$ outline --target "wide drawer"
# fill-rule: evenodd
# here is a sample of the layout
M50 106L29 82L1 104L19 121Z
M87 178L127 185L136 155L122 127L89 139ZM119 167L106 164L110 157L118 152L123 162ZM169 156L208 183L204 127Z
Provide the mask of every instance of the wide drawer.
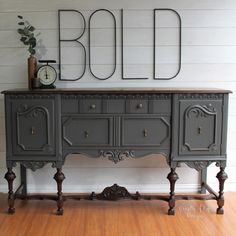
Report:
M122 126L121 144L124 146L151 146L160 147L160 146L164 147L170 144L170 117L166 117L162 116L164 117L154 117L150 118L146 117L140 118L130 117L126 117L122 118L122 123L121 128Z
M63 141L63 147L70 147L93 146L107 146L112 145L112 118L108 117L100 117L102 118L97 117L91 118L93 117L81 117L76 116L72 117L63 117L62 133Z

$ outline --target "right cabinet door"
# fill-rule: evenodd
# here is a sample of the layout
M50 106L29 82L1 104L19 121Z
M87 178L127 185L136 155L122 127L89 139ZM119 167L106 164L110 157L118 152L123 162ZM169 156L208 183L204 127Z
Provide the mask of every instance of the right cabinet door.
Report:
M179 155L213 155L220 154L221 135L222 127L222 100L181 100L179 108L179 130L180 128L179 137Z

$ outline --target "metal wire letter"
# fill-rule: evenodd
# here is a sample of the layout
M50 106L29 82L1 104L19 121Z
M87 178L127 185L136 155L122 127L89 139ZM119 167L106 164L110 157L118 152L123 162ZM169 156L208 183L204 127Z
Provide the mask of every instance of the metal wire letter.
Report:
M83 15L80 11L74 10L58 10L58 16L59 34L59 80L64 81L74 81L78 80L82 78L85 72L86 68L86 51L85 47L82 43L78 41L84 34L85 33L86 25L85 19ZM72 79L62 79L61 76L61 42L75 42L79 44L82 48L84 53L84 67L82 73L78 78ZM82 17L83 21L83 30L81 34L76 38L72 39L61 39L61 26L60 28L61 22L61 12L77 12Z
M123 80L132 80L145 79L149 79L146 77L139 78L137 77L129 77L129 78L124 76L124 45L122 44L124 44L123 40L124 42L123 29L123 9L121 9L121 75Z
M181 69L181 56L182 38L182 27L181 18L178 12L172 9L168 8L162 8L158 9L154 9L153 12L154 16L153 16L154 21L154 25L153 30L154 28L153 37L154 42L153 51L153 62L154 60L153 67L153 78L156 80L169 80L175 78L179 73ZM155 32L156 28L156 11L170 11L176 14L179 20L179 48L178 67L177 71L173 76L169 77L163 77L157 78L155 74L156 72L156 50L155 52L156 46L156 36Z
M116 39L116 20L114 14L110 11L106 9L100 9L96 10L91 14L89 18L88 29L88 42L89 60L89 69L92 75L97 79L101 80L105 80L109 78L115 73L116 69L116 44L117 46ZM109 76L105 77L100 77L96 76L94 72L92 71L91 58L91 22L92 16L96 13L100 11L104 11L107 12L112 16L114 23L114 68L112 72Z

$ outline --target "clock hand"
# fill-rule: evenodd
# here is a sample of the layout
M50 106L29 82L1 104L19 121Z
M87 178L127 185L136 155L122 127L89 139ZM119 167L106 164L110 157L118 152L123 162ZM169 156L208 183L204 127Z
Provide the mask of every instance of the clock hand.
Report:
M46 66L46 79L48 79L48 75L47 68Z

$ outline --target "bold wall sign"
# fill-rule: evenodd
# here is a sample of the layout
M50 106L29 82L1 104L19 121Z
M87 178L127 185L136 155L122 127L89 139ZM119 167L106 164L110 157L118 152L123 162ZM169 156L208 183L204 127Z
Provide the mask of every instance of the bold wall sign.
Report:
M86 25L86 20L84 14L77 10L58 10L59 41L59 80L70 81L80 80L88 69L91 75L98 80L106 80L112 77L116 71L117 67L117 34L120 33L120 52L121 78L124 80L148 79L148 77L141 77L137 76L133 77L126 76L124 72L125 60L124 51L125 53L124 40L124 10L120 9L120 32L118 32L117 22L117 18L112 11L105 9L99 9L92 12L88 17L88 22ZM181 32L182 28L180 15L175 10L167 8L163 8L159 9L153 9L153 22L151 27L153 28L153 43L152 47L153 53L153 79L165 80L172 79L177 76L181 68ZM178 40L177 45L177 65L176 70L172 75L164 76L158 76L157 73L158 69L157 64L159 54L157 42L159 34L157 28L158 19L157 15L161 12L164 13L172 13L176 15ZM96 53L96 48L91 45L96 39L93 34L96 28L92 26L102 15L106 17L106 21L110 21L110 28L113 32L109 34L113 41L111 49L113 55L111 59L111 67L107 70L102 70L103 75L97 73L94 68L95 64L94 60ZM69 17L76 14L79 19L76 27L72 27ZM76 70L71 68L72 74L66 76L66 71L67 67L71 67L80 69ZM68 49L71 45L75 50L69 52ZM80 63L71 61L75 59L76 57ZM87 44L83 41L87 37ZM79 49L81 51L76 51L75 49ZM88 64L87 61L87 56L88 58Z

